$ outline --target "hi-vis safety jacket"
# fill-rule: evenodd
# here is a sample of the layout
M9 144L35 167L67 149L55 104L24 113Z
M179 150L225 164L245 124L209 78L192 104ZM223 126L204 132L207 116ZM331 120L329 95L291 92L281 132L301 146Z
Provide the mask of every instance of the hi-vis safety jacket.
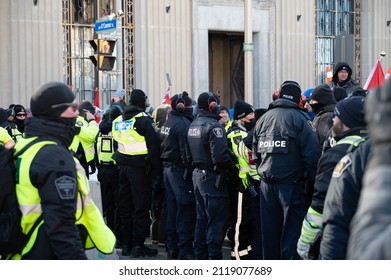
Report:
M250 149L249 150L243 141L244 140L240 141L237 147L237 152L234 153L237 154L239 166L239 176L241 179L244 187L246 188L249 186L250 182L248 182L247 174L253 178L254 180L259 181L260 177L257 171L255 162L254 161L252 157L252 152Z
M84 170L76 158L74 158L77 169L78 194L76 216L76 225L83 226L86 230L88 235L83 245L85 249L97 248L101 252L105 254L109 254L113 252L116 240L114 235L111 230L107 227L99 210L89 195L90 193L89 183ZM30 176L18 176L16 187L16 192L22 214L21 225L23 231L26 235L42 214L41 199L38 190L31 182ZM25 151L18 159L17 164L18 174L30 174L31 164L39 150L46 145L57 145L52 141L43 141L35 144ZM32 249L37 239L38 231L45 221L43 219L35 229L21 254L13 255L11 259L20 259ZM20 139L23 144L19 146L21 149L36 138Z
M104 165L116 165L116 162L112 157L115 151L114 143L111 131L110 133L106 134L99 133L97 138L96 145L96 152L99 164Z
M80 127L80 133L74 137L69 149L75 152L78 150L79 143L81 143L85 156L87 163L91 162L94 158L95 152L94 144L99 131L98 124L93 120L89 122L85 120L83 116L77 116L76 126Z
M146 116L148 115L144 112L140 112L132 118L128 120L123 120L122 115L118 117L113 121L112 128L112 133L114 140L116 140L118 144L118 150L121 154L130 155L141 155L148 154L148 150L146 144L145 137L138 134L134 127L135 121L136 123L136 118Z
M0 145L4 145L6 149L11 149L15 144L14 140L13 140L6 129L2 127L0 127Z

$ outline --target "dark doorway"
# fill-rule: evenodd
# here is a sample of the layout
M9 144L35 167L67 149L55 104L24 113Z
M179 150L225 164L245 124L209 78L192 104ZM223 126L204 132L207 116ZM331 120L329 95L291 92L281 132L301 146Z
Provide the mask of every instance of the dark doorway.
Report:
M220 95L221 104L230 108L233 106L236 99L244 99L244 54L242 50L244 39L244 35L240 33L232 33L210 32L209 35L209 90Z

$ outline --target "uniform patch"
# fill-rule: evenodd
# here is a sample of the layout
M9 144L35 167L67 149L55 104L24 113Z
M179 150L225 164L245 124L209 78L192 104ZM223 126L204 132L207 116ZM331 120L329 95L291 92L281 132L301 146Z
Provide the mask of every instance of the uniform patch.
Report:
M333 172L333 177L340 177L344 171L345 171L347 167L351 165L352 162L351 161L350 157L346 155L339 161L335 168Z
M76 124L77 126L82 127L83 126L83 122L81 121L77 121Z
M199 128L197 127L195 128L189 128L188 132L188 136L194 138L200 138L201 134L201 132Z
M76 197L77 183L76 179L66 175L63 175L55 180L55 185L59 195L62 200L66 200L73 199Z
M217 138L222 138L224 134L223 133L223 129L221 128L214 128L212 131Z

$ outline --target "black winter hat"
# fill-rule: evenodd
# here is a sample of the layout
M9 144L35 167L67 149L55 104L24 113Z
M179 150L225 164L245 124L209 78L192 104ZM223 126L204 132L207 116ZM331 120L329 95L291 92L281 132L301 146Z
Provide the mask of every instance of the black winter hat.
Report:
M285 81L281 86L279 92L279 98L282 98L290 100L296 103L297 104L299 104L301 99L301 90L300 86L297 82L287 80L289 81Z
M177 94L172 97L171 98L171 106L173 110L177 110L177 105L181 103L185 105L183 106L192 106L192 99L191 99L186 91L183 92L178 94ZM180 97L179 99L180 95L182 95L181 98Z
M334 71L332 79L333 81L338 80L338 78L337 76L339 71L344 70L348 71L348 77L351 77L352 73L352 69L351 68L347 62L339 62L335 67L335 71Z
M16 116L18 113L26 113L26 111L24 107L25 106L23 106L19 104L18 104L14 106L14 111Z
M215 94L210 92L204 92L199 95L197 103L200 110L201 109L213 112L213 109L215 109L215 113L217 111L220 103L219 97Z
M334 100L335 99L338 103L341 100L345 99L347 97L347 93L345 88L337 86L336 85L333 89Z
M253 107L249 104L242 100L236 100L235 102L233 116L235 121L245 117L246 116L254 111Z
M135 89L131 92L130 97L130 99L129 104L137 106L143 109L146 109L147 105L147 97L145 93L140 89Z
M80 113L85 112L84 110L88 110L90 113L94 115L95 113L95 108L92 103L88 101L83 101L85 102L80 103L78 107L78 109Z
M341 122L351 129L359 127L366 127L364 104L365 98L361 96L354 96L349 98L344 99L338 102L334 110L335 115L341 120Z
M333 102L334 100L332 90L328 84L323 84L314 88L310 96L310 99L316 101L321 104L323 105L327 105Z
M220 105L220 112L223 111L225 111L229 113L229 110L226 106Z
M74 94L66 84L59 82L48 82L37 89L33 94L31 98L30 103L31 112L33 116L56 117L60 117L63 112L71 105L76 105L74 102L75 98Z

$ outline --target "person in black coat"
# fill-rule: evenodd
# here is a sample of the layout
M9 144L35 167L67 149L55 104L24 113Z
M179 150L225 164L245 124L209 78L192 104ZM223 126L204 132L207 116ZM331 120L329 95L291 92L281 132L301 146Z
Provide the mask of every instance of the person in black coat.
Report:
M334 99L331 88L326 84L322 84L324 85L317 86L312 92L310 96L310 100L309 104L312 110L315 114L312 124L319 138L320 147L322 148L324 143L328 136L329 132L332 127L333 123L334 108L337 102Z
M362 143L366 141L367 137L367 128L364 115L364 102L365 98L361 97L350 97L339 102L334 111L335 115L333 119L333 136L336 141L336 145L325 151L319 160L315 181L314 190L311 205L304 220L299 241L297 245L297 249L299 254L302 259L317 259L319 255L321 236L323 229L322 224L323 208L326 195L333 172L336 172L334 168L344 155Z
M327 192L324 204L323 215L323 233L320 245L320 258L330 260L341 260L346 259L347 248L350 231L349 227L352 219L357 209L362 186L364 172L371 155L371 142L370 139L358 146L358 148L344 156L337 165L331 179Z
M320 148L318 138L312 127L307 111L299 106L301 98L301 89L298 83L291 81L285 81L281 86L278 99L270 104L268 111L258 120L254 131L253 146L252 150L258 173L261 177L260 194L262 241L263 255L264 259L299 259L296 249L302 222L309 205L309 195L315 178L317 162L320 156Z
M162 141L161 148L161 156L163 167L164 186L166 191L167 207L167 259L194 259L194 252L193 248L195 221L196 214L195 209L195 205L194 188L191 177L192 169L191 162L188 162L186 155L186 136L187 130L193 119L192 115L193 113L192 100L186 91L175 95L171 99L171 106L172 110L168 113L167 119L161 128L160 133Z

